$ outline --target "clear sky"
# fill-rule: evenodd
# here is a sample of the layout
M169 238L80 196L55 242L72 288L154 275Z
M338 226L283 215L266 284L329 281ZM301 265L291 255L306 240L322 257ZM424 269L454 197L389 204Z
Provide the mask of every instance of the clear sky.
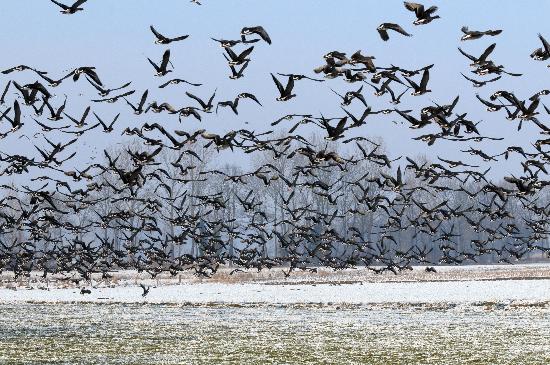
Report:
M504 113L488 113L475 98L476 91L485 97L497 90L510 90L523 99L544 88L549 88L550 72L545 63L531 60L530 53L541 46L536 34L541 32L550 40L547 16L550 12L550 1L441 1L424 3L438 6L441 18L425 26L413 26L414 14L405 9L402 1L370 1L270 0L254 1L204 0L201 7L184 0L90 0L84 5L85 11L70 16L59 14L59 8L47 0L3 1L0 16L0 37L3 46L0 68L4 69L22 63L47 71L54 78L77 66L95 66L105 84L114 88L130 80L137 94L129 98L135 101L147 87L150 91L150 100L167 101L178 107L196 105L184 93L188 90L206 99L217 87L217 100L230 100L243 91L254 93L263 104L262 108L250 101L241 102L238 118L225 109L204 118L202 124L189 117L179 126L176 118L149 114L135 117L123 101L114 105L101 105L87 102L98 96L86 81L75 84L70 80L54 90L54 104L61 104L65 94L69 95L67 112L75 117L80 115L88 104L99 114L107 119L122 111L120 129L155 120L177 129L194 130L202 127L215 132L244 128L266 131L271 121L288 113L322 113L326 116L343 116L339 102L329 88L342 92L359 88L359 84L347 84L341 79L318 83L305 80L296 83L295 91L298 97L286 103L276 102L277 92L269 74L273 72L313 74L313 68L323 63L322 56L329 51L338 50L350 54L357 50L376 57L376 65L385 66L392 64L412 70L433 63L429 86L434 92L420 97L408 96L398 108L419 110L432 102L449 103L457 94L461 97L456 112L467 112L469 120L483 120L479 127L483 135L507 137L505 141L478 144L481 149L496 153L513 144L527 146L536 136L537 129L529 124L517 133L517 122L506 121ZM469 160L457 150L469 148L467 143L436 142L431 148L410 138L421 134L438 132L434 126L416 132L391 121L399 118L395 116L372 116L357 133L385 138L392 156L422 154ZM237 39L241 27L264 25L274 44L257 43L244 78L234 81L228 78L229 70L220 47L209 37ZM459 73L469 73L468 60L458 53L457 46L474 55L479 55L492 41L498 44L491 58L511 71L525 74L520 78L504 76L500 81L475 90ZM84 136L78 149L80 157L122 140L119 133L107 135L98 130ZM170 48L175 71L162 79L155 77L146 57L159 61L165 48ZM18 134L1 141L0 151L32 154L33 145ZM397 22L414 35L410 39L391 32L389 42L382 42L375 28L382 22ZM465 42L459 41L463 24L475 30L504 29L500 36ZM167 36L190 35L187 40L166 46L154 44L150 24ZM156 87L171 77L179 77L204 84L199 88L179 84L162 90ZM365 96L374 109L393 107L387 101L387 96L376 98L365 84ZM2 89L8 80L15 79L20 83L37 80L32 73L0 75L0 85ZM31 119L26 118L22 132L31 137L38 130ZM496 165L500 175L506 174L509 165ZM357 114L363 111L356 103L350 110ZM26 107L23 112L27 118L33 115ZM43 146L43 141L39 138L32 141Z

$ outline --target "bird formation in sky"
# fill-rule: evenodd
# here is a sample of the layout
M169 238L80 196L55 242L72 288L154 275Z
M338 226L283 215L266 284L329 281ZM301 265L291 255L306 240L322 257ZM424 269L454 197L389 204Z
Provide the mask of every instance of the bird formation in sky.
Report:
M476 91L476 98L487 112L499 113L517 125L518 134L527 122L538 129L540 137L527 146L508 146L495 155L485 151L485 145L501 140L496 130L470 118L460 105L460 95L439 104L431 102L417 111L398 107L408 99L438 92L429 83L438 65L416 65L411 69L391 64L380 65L375 56L336 50L326 53L310 75L274 71L266 75L266 88L272 91L272 100L261 100L249 89L221 99L219 90L199 80L182 79L169 47L164 49L161 58L150 57L151 86L144 90L132 87L132 80L112 86L94 66L80 66L58 76L30 65L11 66L1 71L5 84L0 100L0 137L27 140L33 145L15 154L0 151L0 270L12 270L17 277L38 270L45 274L65 273L73 280L87 280L95 272L107 277L112 270L135 269L153 275L191 270L207 277L226 264L255 269L283 267L286 273L319 265L340 269L364 265L376 272L407 270L414 264L458 264L475 262L489 256L501 262L514 262L534 251L546 252L550 203L541 198L548 190L547 167L550 162L549 109L542 103L549 90L537 90L525 97L503 89L486 95L482 92L487 85L496 85L511 77L522 77L491 58L498 43L491 43L480 56L458 47L457 57L463 57L471 73L459 72ZM331 118L319 113L289 114L252 129L234 129L222 135L208 132L204 117L223 118L226 113L237 115L242 108L268 108L275 102L292 104L304 82L332 90L341 113ZM411 130L412 139L426 143L426 148L442 141L459 145L472 163L439 156L436 161L423 161L406 156L392 158L381 143L365 137L365 127L375 114ZM255 56L253 50L273 44L266 28L251 24L229 39L213 38L227 62L232 80L241 79ZM88 141L92 130L135 137L135 143L117 151L101 150L102 161L94 160L71 169L79 144ZM248 171L209 166L207 158L235 152L257 156L258 165ZM522 176L507 175L500 184L487 178L492 164L513 155L520 159ZM407 2L403 6L415 15L412 25L429 27L432 21L441 21L437 7ZM56 102L56 87L71 82L78 91L92 90L98 94L82 108L74 108L71 94ZM150 26L156 45L180 47L190 35L165 35ZM414 38L398 24L387 22L376 29L383 41L389 41L391 32ZM502 30L474 31L464 26L461 41L498 37ZM529 57L537 61L550 60L550 46L539 33L539 45ZM179 106L157 98L156 88L182 92ZM82 0L69 6L53 0L63 14L85 13ZM321 133L321 140L314 142L300 132L305 124ZM340 80L355 85L342 94L326 85ZM203 130L185 130L184 118L193 118L204 124ZM368 99L374 97L387 100L387 108L374 111ZM28 176L29 184L8 185L8 176ZM137 121L155 114L165 116L166 122ZM133 127L120 128L121 120L135 120ZM23 73L37 81L27 84L20 80ZM275 126L286 128L282 135L269 128ZM151 288L142 286L144 298ZM350 152L337 149L344 145Z

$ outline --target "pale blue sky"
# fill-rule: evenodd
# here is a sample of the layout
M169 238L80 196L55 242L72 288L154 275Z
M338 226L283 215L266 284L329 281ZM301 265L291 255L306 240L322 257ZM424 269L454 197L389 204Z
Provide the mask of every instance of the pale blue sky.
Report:
M106 120L122 110L120 127L138 126L147 121L162 121L169 127L191 130L202 128L217 132L246 128L262 131L268 129L271 121L288 113L322 113L326 116L343 116L339 103L328 87L341 92L359 88L359 84L348 84L340 79L319 83L301 81L296 83L295 91L298 97L286 103L275 102L277 94L269 73L281 72L313 74L312 69L322 63L322 55L335 49L350 54L361 48L363 54L376 56L376 64L382 66L393 64L412 70L435 62L429 85L433 92L419 97L408 96L398 108L417 110L431 102L448 103L459 93L462 97L455 112L468 112L469 119L485 121L479 127L483 135L507 137L505 141L471 145L496 153L511 144L527 145L534 140L536 129L528 125L517 133L517 123L506 120L503 114L489 114L475 98L475 91L486 97L498 89L514 91L521 99L549 86L550 72L545 63L532 61L528 54L541 45L536 34L542 31L550 40L550 31L546 24L550 1L441 1L424 3L438 5L441 18L425 26L413 26L414 14L407 11L401 1L366 1L272 0L252 1L205 0L199 7L186 0L89 0L84 6L86 11L70 16L60 14L57 7L48 0L4 1L0 18L0 37L3 47L0 68L4 69L22 63L46 70L54 78L77 66L95 66L106 86L116 87L129 80L137 91L131 99L136 100L147 87L150 91L150 100L167 101L178 107L194 105L184 94L187 90L206 98L218 87L218 100L228 100L245 91L254 93L265 106L261 108L249 100L239 106L240 115L236 117L228 110L206 116L201 123L189 118L179 125L175 117L146 114L136 118L122 101L114 105L102 105L86 102L98 96L86 81L75 84L69 80L53 91L57 96L52 103L61 104L64 93L69 95L68 114L79 116L88 104ZM458 149L467 149L470 144L441 142L431 147L409 139L420 134L437 132L434 126L417 131L390 122L398 116L374 116L357 132L370 136L382 136L387 140L391 156L426 154L435 158L437 154L456 159L468 159ZM210 37L236 39L242 26L264 25L274 44L257 43L244 78L236 81L228 80L229 71L221 49ZM469 73L468 60L458 53L457 46L477 56L492 42L498 43L492 59L510 71L525 74L520 78L505 76L498 82L475 90L459 73ZM92 145L102 148L121 139L118 133L107 136L98 130L84 136L78 152L82 155ZM155 77L146 57L159 61L165 48L170 48L175 71L162 79ZM459 42L462 24L478 30L503 29L502 35L469 42ZM381 22L397 22L414 35L411 39L390 32L390 41L382 42L375 29ZM166 46L155 44L148 25L153 25L166 36L191 35L187 40ZM34 149L27 140L19 140L16 134L5 139L0 150L10 152ZM177 85L161 90L156 87L171 77L178 77L205 84L198 88ZM374 109L393 107L387 101L387 96L376 98L365 84L365 96ZM31 72L0 76L1 89L10 78L21 83L37 79ZM36 131L33 120L26 118L22 132L30 136ZM502 164L494 166L503 174L511 167ZM349 109L358 115L362 111L359 104ZM24 108L23 114L31 117L30 109Z

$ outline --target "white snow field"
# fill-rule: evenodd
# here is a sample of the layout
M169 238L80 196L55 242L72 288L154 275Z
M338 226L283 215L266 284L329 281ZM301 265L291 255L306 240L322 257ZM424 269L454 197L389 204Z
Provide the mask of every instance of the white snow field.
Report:
M437 267L438 273L426 273L421 266L408 273L375 275L364 269L335 272L325 269L319 270L315 273L296 273L287 278L281 276L280 269L257 273L238 273L231 275L221 272L211 279L198 279L190 274L180 278L160 277L152 281L148 275L129 272L116 273L117 277L107 282L97 280L71 287L61 288L67 283L63 281L42 282L30 280L26 282L11 282L4 276L4 288L0 288L0 303L33 302L53 303L58 302L156 303L198 305L213 304L244 305L261 304L265 305L274 304L346 304L361 305L387 303L428 303L525 302L550 303L550 265L534 265L449 267ZM139 282L152 287L149 294L143 298ZM80 294L80 287L91 289L91 294Z
M170 364L312 364L481 364L502 364L541 365L550 363L550 269L547 264L456 268L437 267L438 273L428 275L422 267L404 273L375 275L364 269L338 271L318 269L316 273L299 272L286 279L279 270L230 274L225 269L210 279L199 279L190 274L175 277L161 276L152 280L145 274L130 272L114 273L109 281L95 280L70 287L65 279L40 281L38 272L29 279L15 281L6 274L0 277L0 364ZM144 299L139 283L153 286ZM91 294L80 295L80 286L91 289Z
M461 281L437 282L400 282L352 284L298 284L290 285L201 283L163 286L152 288L146 297L142 298L142 289L138 286L91 289L91 294L82 295L78 289L25 290L0 289L0 302L6 303L23 302L65 303L80 302L149 303L196 304L330 304L352 304L356 305L386 303L432 303L447 302L452 303L497 302L501 303L518 301L535 302L550 302L550 279L538 280Z

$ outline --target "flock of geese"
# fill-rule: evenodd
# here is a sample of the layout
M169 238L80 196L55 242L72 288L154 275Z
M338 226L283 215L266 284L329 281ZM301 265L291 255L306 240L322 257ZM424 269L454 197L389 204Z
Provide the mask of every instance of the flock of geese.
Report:
M282 267L288 274L295 269L312 270L319 264L337 269L364 265L376 272L408 270L415 263L462 264L490 255L502 262L513 262L536 250L546 252L550 206L541 198L550 183L546 166L550 161L550 126L545 123L550 111L541 101L550 91L536 91L526 99L502 89L487 96L476 95L488 112L499 112L510 121L517 121L519 131L526 122L538 127L541 136L529 146L510 146L495 156L475 146L503 138L483 135L480 122L472 121L459 108L459 96L447 103L426 105L418 112L397 107L407 98L431 93L430 77L434 64L409 69L394 65L375 64L375 56L331 50L310 75L271 73L274 101L286 103L297 97L295 83L308 82L323 84L342 78L351 85L346 94L333 91L341 105L342 115L334 118L311 114L291 114L271 121L271 126L291 126L279 137L273 131L233 130L220 136L203 129L192 131L172 128L169 118L202 120L205 115L235 113L247 102L259 108L266 106L253 94L245 91L228 100L217 100L217 89L203 98L186 90L189 104L178 108L165 101L152 100L150 90L130 90L131 82L111 88L94 66L77 67L58 78L33 66L19 65L0 72L8 79L0 99L0 138L29 138L35 147L15 155L0 151L1 196L0 201L0 270L13 271L17 277L38 270L44 274L66 273L68 280L87 280L93 272L108 277L111 270L125 269L146 271L153 275L191 270L209 276L222 265L233 264L237 269ZM441 157L435 162L405 158L391 159L380 144L361 135L370 117L377 114L391 116L412 130L428 131L412 138L430 145L442 140L473 145L464 151L476 165ZM220 45L233 80L243 77L255 47L272 45L271 37L263 26L248 26L232 39L211 39ZM103 150L104 161L84 164L73 170L65 166L75 158L77 145L95 129L134 137L139 143L115 155ZM496 42L478 56L459 49L472 71L461 75L478 90L505 77L521 77L491 59ZM53 101L56 87L71 82L79 88L92 88L99 94L90 105L115 105L115 115L107 118L89 105L81 114L69 113L70 96L60 104ZM237 152L270 156L250 172L208 169L203 162L206 151L216 154ZM169 49L165 50L160 60L148 58L152 75L162 80L161 90L178 84L199 88L203 84L178 78ZM506 176L500 184L487 179L490 164L513 154L521 160L523 176ZM437 7L405 2L405 8L414 14L413 26L424 26L440 19ZM499 36L502 30L472 30L463 26L461 42ZM156 44L172 46L187 39L189 35L165 35L150 26ZM411 37L399 24L387 22L376 28L381 38L387 42L391 31ZM316 144L296 132L304 124L320 130L325 140ZM539 34L542 45L529 56L536 61L550 60L550 44ZM387 98L388 108L373 111L366 88L373 88L375 97ZM69 15L84 11L85 0L69 5L50 0ZM120 114L132 112L136 120L134 128L118 129ZM36 186L7 184L9 175L26 175ZM166 123L144 123L137 120L154 112L164 116ZM268 208L266 191L274 191L277 206ZM187 247L191 242L201 247L176 254L173 246ZM19 73L34 76L34 83L18 82ZM459 232L458 220L473 233L464 238ZM337 146L353 146L351 154L338 153ZM358 116L349 111L351 104L364 110ZM198 183L208 180L218 182L207 188ZM463 195L464 199L450 199L451 193ZM168 150L173 159L160 159ZM275 254L265 247L277 244ZM281 167L292 162L290 171ZM230 216L231 209L241 212Z

